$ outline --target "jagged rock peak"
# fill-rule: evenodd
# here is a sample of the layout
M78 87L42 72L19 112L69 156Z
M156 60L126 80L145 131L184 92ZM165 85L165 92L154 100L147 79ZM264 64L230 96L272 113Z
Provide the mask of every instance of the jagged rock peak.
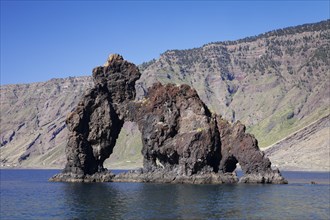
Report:
M110 54L108 57L107 61L105 62L104 67L110 66L113 62L123 61L124 60L122 56L118 54Z

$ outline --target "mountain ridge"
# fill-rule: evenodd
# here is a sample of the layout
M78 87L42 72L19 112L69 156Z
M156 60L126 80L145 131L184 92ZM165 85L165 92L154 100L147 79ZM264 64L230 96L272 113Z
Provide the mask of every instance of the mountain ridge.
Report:
M273 106L263 97L267 95L277 96L272 99L280 108L283 98L291 99L284 102L292 101L291 108L282 110L287 116L300 113L299 119L303 118L305 111L311 111L303 107L303 103L312 95L322 97L317 104L324 109L316 112L326 111L326 105L329 101L327 93L329 82L321 79L329 76L329 36L329 20L315 25L327 28L320 33L315 31L310 24L309 32L293 37L281 39L255 39L259 41L253 44L244 42L237 45L226 47L220 44L210 44L203 47L186 50L173 50L163 53L159 59L149 64L145 69L141 80L145 87L150 87L156 80L165 83L171 82L184 83L196 88L203 101L215 111L228 119L232 118L232 122L238 119L250 126L249 130L256 134L258 139L262 141L262 146L266 146L272 143L263 141L262 134L258 135L258 131L254 131L253 125L270 116L279 109L263 109L256 115L252 115L261 108L255 107L250 111L245 111L256 96L265 102L261 106ZM316 120L318 115L306 121L304 125ZM235 98L239 92L241 97L246 96L245 100ZM270 89L275 90L268 94L264 94ZM241 104L245 105L243 109L238 109ZM279 111L277 117L283 117ZM314 58L321 54L321 58ZM296 102L295 98L302 99ZM318 88L312 90L313 86ZM317 99L312 96L313 101Z

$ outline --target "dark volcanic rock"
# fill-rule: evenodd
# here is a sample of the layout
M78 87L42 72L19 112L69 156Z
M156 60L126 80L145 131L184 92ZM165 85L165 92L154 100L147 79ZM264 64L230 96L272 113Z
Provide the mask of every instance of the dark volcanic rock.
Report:
M89 181L96 178L90 176L104 171L103 164L104 160L108 158L112 152L121 129L125 120L127 111L126 107L128 102L134 100L135 96L135 81L140 78L140 72L136 66L126 61L119 55L111 55L108 60L105 66L93 69L93 77L95 85L92 89L87 92L75 110L67 116L66 123L69 130L69 135L66 149L67 163L62 175L54 176L52 180L57 181ZM104 179L109 180L109 178Z
M168 170L177 170L177 175L191 175L199 173L205 170L217 171L217 165L214 161L219 161L220 151L220 145L218 132L216 126L216 122L207 108L199 98L195 90L186 85L177 86L173 84L169 84L165 86L156 83L149 91L149 95L140 108L140 114L143 116L137 121L142 134L142 140L143 146L142 153L144 157L144 168L148 170L152 170L160 166Z
M258 143L254 136L250 134L245 133L245 126L239 122L239 121L232 125L220 117L217 117L217 121L218 129L220 133L221 145L221 152L222 158L219 165L219 170L223 172L233 172L236 168L236 164L239 163L242 169L244 176L240 180L240 182L249 183L286 183L286 180L281 176L279 170L271 170L271 163L269 159L265 157L264 153L259 150Z
M172 84L162 85L158 82L149 89L147 98L135 102L135 81L141 77L136 65L126 62L120 55L111 55L104 67L98 67L93 70L95 85L83 98L74 112L68 115L66 123L70 133L66 150L67 158L67 164L62 173L53 177L50 181L89 182L114 181L119 182L151 182L174 183L237 183L238 179L234 171L238 162L241 166L245 175L239 182L250 183L287 183L278 171L271 170L271 163L258 148L257 141L253 136L245 133L245 126L238 122L232 125L218 116L211 113L207 107L201 100L194 89L186 85L179 86ZM125 120L137 122L142 135L144 165L143 169L120 174L116 176L106 171L103 167L104 160L108 158L112 152L121 129Z
M125 173L121 173L115 176L112 180L114 182L142 182L165 183L177 183L184 184L182 183L199 184L212 184L233 183L237 183L238 179L235 173L225 173L205 172L197 174L189 175L178 175L177 171L173 170L173 172L167 169L163 170L162 166L151 171L145 169L133 170Z

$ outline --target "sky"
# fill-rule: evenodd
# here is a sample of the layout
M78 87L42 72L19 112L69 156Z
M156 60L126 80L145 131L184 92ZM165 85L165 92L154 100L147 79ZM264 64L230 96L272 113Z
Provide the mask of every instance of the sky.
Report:
M93 67L103 65L109 54L114 53L119 53L127 60L137 64L157 58L164 52L171 49L186 49L198 47L211 42L241 39L245 37L257 35L271 30L329 19L329 0L279 1L234 1L116 1L29 1L1 0L1 76L0 85L46 81L53 78L91 75Z

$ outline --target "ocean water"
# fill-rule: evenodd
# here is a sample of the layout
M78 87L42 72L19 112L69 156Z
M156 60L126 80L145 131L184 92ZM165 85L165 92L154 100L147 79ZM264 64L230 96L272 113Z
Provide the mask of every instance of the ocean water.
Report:
M197 185L134 183L55 183L46 181L59 170L0 170L0 186L1 192L0 219L139 219L277 219L330 219L330 173L292 172L281 172L290 182L286 185L249 185L245 184L223 185ZM312 180L318 184L310 184Z

